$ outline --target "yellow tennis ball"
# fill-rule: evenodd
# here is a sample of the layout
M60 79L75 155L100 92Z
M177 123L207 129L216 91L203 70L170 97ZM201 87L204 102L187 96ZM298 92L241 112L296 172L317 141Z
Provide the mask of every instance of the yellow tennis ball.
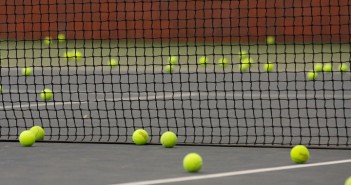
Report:
M206 57L200 57L199 60L199 64L203 66L206 66L208 63L208 58Z
M238 55L240 59L248 58L248 51L244 50L240 50L242 51L239 51Z
M51 100L53 97L53 92L49 89L45 89L42 91L41 92L40 96L42 100L47 101Z
M195 153L190 153L186 155L183 160L183 168L188 172L193 173L197 172L201 169L203 165L203 161L201 156L199 154Z
M163 133L160 139L160 143L166 148L172 148L176 145L177 141L177 137L176 134L170 131L166 131L168 132Z
M339 69L341 72L345 72L349 70L349 68L348 64L344 63L343 63L339 65Z
M266 40L267 44L271 44L269 45L274 44L275 44L275 37L273 36L267 36Z
M53 42L52 41L51 37L47 36L46 36L43 41L43 42L45 45L49 45Z
M35 142L35 136L31 131L27 130L25 131L24 131L20 134L19 139L20 144L25 147L28 147L32 146Z
M71 51L67 51L63 54L63 58L66 58L64 59L69 60L74 58L74 55L75 53Z
M318 63L314 65L313 71L316 72L322 72L323 70L323 65L320 63Z
M118 65L119 65L118 61L115 59L111 59L108 63L111 68L113 68L117 66Z
M132 138L133 142L137 145L143 145L147 143L149 138L149 136L147 132L148 131L146 131L142 129L137 129L139 130L135 130L132 136Z
M242 64L239 65L239 69L241 72L245 72L250 68L250 64L246 63Z
M71 54L73 55L74 59L78 61L82 59L83 55L80 51L76 50L74 52L73 50Z
M251 66L256 62L250 57L246 57L248 58L244 58L241 60L241 64L249 64Z
M57 38L59 42L64 42L66 37L65 38L65 34L61 33L62 34L58 34Z
M178 60L176 56L170 56L168 59L169 64L177 64Z
M29 67L25 67L27 68L22 68L22 75L24 76L28 76L32 75L33 71L33 69Z
M64 52L63 57L64 58L68 60L69 59L68 54L68 52Z
M30 130L35 136L35 140L38 141L44 140L43 139L45 135L45 132L43 128L39 126L33 126Z
M0 85L0 93L4 92L3 91L2 85Z
M175 70L175 66L173 64L169 64L165 66L165 71L169 73L171 73Z
M218 65L220 65L222 67L226 67L228 63L228 60L225 58L220 58L218 61Z
M264 64L264 70L267 72L272 72L274 69L274 64L272 63L266 63L268 64Z
M330 64L325 64L323 67L323 71L326 72L331 72L332 70L332 65Z
M349 177L345 180L345 184L343 185L351 185L351 176Z
M294 163L301 164L307 162L309 160L310 156L308 149L303 145L297 145L295 146L291 149L290 154L291 159Z
M318 77L318 73L313 71L309 72L308 71L307 78L310 80L314 80Z

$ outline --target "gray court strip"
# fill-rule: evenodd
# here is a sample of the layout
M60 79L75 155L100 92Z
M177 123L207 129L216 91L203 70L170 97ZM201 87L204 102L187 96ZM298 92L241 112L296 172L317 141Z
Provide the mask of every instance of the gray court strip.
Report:
M351 159L345 159L347 160L343 160L324 162L309 164L298 165L294 165L275 167L257 169L238 171L229 172L212 174L183 177L173 178L162 179L146 181L132 182L128 183L116 184L110 184L113 185L149 185L160 184L171 183L189 181L200 180L225 177L234 176L235 176L260 173L276 171L289 170L294 169L305 168L321 166L332 165L338 164L351 163Z
M351 99L351 95L334 94L300 93L297 94L295 93L288 94L284 93L252 93L248 92L242 93L243 92L231 93L224 93L222 92L218 93L196 92L178 92L176 93L163 93L160 95L157 94L148 96L122 97L110 99L100 99L89 101L79 101L59 102L55 102L27 104L11 105L0 107L0 110L7 110L34 107L59 106L79 104L85 104L93 102L114 101L112 102L125 101L131 101L150 100L150 101L154 100L158 100L167 99L167 100L186 97L192 97L196 96L199 97L203 96L214 97L220 97L231 98L229 97L238 98L242 98L255 100L266 99L287 99L285 100L294 99L300 99L304 100L316 98L317 99Z

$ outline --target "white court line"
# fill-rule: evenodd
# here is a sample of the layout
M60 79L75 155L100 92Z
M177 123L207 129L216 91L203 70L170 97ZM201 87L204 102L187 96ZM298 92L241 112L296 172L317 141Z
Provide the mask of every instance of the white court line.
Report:
M153 95L149 96L129 97L125 97L127 98L122 97L110 99L98 99L94 101L88 101L78 102L74 101L66 102L55 102L41 103L29 104L21 105L23 104L17 105L10 105L2 107L0 107L0 110L5 110L23 108L36 107L55 106L80 104L84 104L93 102L112 101L130 101L149 100L167 99L185 97L189 97L197 95L199 93L190 93L186 92L186 93L173 94L163 95Z
M281 94L273 93L269 94L263 93L252 93L248 92L242 93L224 93L222 92L218 93L212 92L214 93L200 92L184 92L180 93L169 93L166 95L157 95L157 94L149 96L126 97L125 99L124 97L109 99L98 99L94 101L83 101L79 102L75 101L65 102L56 102L40 103L20 105L11 105L0 107L0 110L5 110L22 108L35 107L55 106L81 104L85 104L94 102L109 101L128 101L149 100L168 99L184 97L203 96L220 97L249 98L254 100L254 98L259 99L263 98L270 99L288 99L286 100L300 99L304 100L314 98L323 99L328 98L326 99L331 99L335 98L340 99L351 99L351 95L342 95L320 94Z
M222 97L226 96L243 97L248 98L246 97L259 98L290 98L288 99L295 98L326 98L330 99L335 98L341 99L344 98L351 99L351 95L345 94L344 95L340 94L331 94L309 93L292 93L292 92L287 94L285 93L267 93L263 91L262 93L250 93L249 91L244 93L236 92L237 93L233 93L217 92L219 93L212 92L208 93L199 91L201 97L203 93L210 95L208 96L222 96ZM56 93L61 93L78 94L82 93L89 94L105 95L118 94L123 94L138 95L142 93L130 93L122 92L124 93L116 92L117 93L109 92L99 92L79 91L75 92L69 91L53 91ZM3 92L18 93L18 94L31 93L35 94L39 92L34 90L29 90L19 89L19 91L12 90L10 91L6 91L6 90ZM149 94L157 94L157 92L146 92ZM180 92L176 92L172 94L180 94ZM198 92L193 92L196 93Z
M224 96L244 97L245 98L262 98L289 99L309 99L313 98L322 99L328 98L326 99L331 99L335 98L340 99L351 99L351 95L345 94L344 95L338 94L330 94L310 93L287 93L289 94L283 93L254 93L247 92L243 93L228 93Z
M324 162L310 164L294 165L275 167L257 169L247 170L228 172L203 175L192 176L172 178L160 179L157 180L143 181L134 182L118 184L110 184L113 185L149 185L160 184L171 183L189 181L200 180L225 177L234 176L235 176L260 173L276 171L289 170L293 169L306 168L319 166L334 165L336 164L351 163L351 159L345 159L347 160L343 160Z
M84 93L89 94L122 94L133 94L137 95L141 93L137 93L117 92L95 92L83 91L79 91L79 89L72 89L71 91L63 90L55 91L54 89L53 92L58 93L78 94ZM23 94L27 93L36 94L41 92L41 90L34 90L30 89L26 90L27 89L9 90L3 89L3 93L10 93L19 94ZM150 94L154 92L149 92Z

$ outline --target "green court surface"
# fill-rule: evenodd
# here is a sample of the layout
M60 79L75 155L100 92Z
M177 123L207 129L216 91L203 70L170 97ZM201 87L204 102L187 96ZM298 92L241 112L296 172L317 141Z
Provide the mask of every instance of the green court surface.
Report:
M257 63L249 70L253 72L263 71L262 65L269 61L276 64L277 70L282 72L291 71L299 72L312 70L312 66L317 63L332 63L336 69L340 63L350 62L350 44L284 44L268 45L264 44L260 45L220 43L207 44L158 42L143 41L100 41L78 40L61 43L54 42L49 46L45 45L42 41L0 41L1 49L0 53L1 67L21 67L25 66L44 67L79 67L79 70L92 70L102 66L109 68L108 61L112 58L118 59L120 66L119 70L125 71L148 72L162 72L162 68L167 62L169 56L177 56L179 63L176 71L187 72L203 72L205 68L197 64L198 60L201 56L207 56L210 61L205 71L233 71L239 72L239 52L242 50L248 51L250 56ZM84 59L77 62L67 61L64 57L64 52L75 50L82 52ZM217 64L218 60L223 57L228 59L229 64L225 70Z

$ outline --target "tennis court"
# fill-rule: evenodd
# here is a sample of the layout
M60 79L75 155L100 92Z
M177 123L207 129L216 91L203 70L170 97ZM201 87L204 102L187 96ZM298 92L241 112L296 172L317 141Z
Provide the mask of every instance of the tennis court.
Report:
M48 143L38 143L32 148L19 147L17 143L1 143L1 154L2 160L1 179L4 184L79 184L91 185L102 184L115 184L154 180L166 180L170 178L191 177L201 176L199 180L168 183L162 182L161 184L250 184L259 183L264 185L273 184L298 184L302 183L315 184L343 184L349 172L350 163L343 162L339 164L284 170L271 171L233 176L203 179L207 175L229 172L240 172L245 170L264 169L274 167L284 167L301 166L290 163L289 148L210 147L200 146L178 146L172 149L166 149L159 145L137 146L132 145L98 144L70 144ZM311 159L307 164L312 164L349 159L350 150L314 150L311 151ZM181 162L185 154L194 151L202 155L204 162L203 170L196 174L189 174L182 169Z
M54 3L45 2L15 3L4 4L6 10L0 17L4 17L0 31L0 83L2 88L0 110L0 143L2 163L1 180L5 184L111 184L266 184L343 184L350 175L350 135L351 85L349 69L340 72L340 64L350 65L350 48L348 32L343 28L351 26L345 19L351 10L344 9L350 5L333 0L319 2L312 0L310 4L271 4L261 0L257 0L257 4L240 2L196 1L192 2L180 1L165 2L157 1L113 2L109 1L93 2L59 0ZM21 147L18 141L19 134L35 125L43 127L46 135L43 142L38 142L32 147ZM200 153L204 160L203 169L197 174L186 173L182 167L183 157L190 152ZM295 18L293 35L279 32L281 22L278 12L274 18L269 14L248 14L253 6L258 11L286 11L285 21ZM292 163L289 154L291 147L300 144L310 147L311 158L306 164L298 165ZM178 136L178 146L170 149L163 148L159 143L161 133L171 130ZM150 135L147 145L137 146L133 144L132 133L139 128L145 129ZM319 72L316 80L309 79L307 74L314 69L315 64L332 64L332 72ZM247 71L240 71L242 51L247 51L254 62ZM64 58L65 53L72 50L82 52L82 58L78 60ZM45 101L40 98L40 92L46 88L52 89L53 100ZM325 29L308 31L306 22L297 23L304 17L312 20L312 27L316 25ZM25 29L11 32L12 18L19 24L22 17ZM166 70L170 56L178 57L172 73ZM23 67L33 67L33 73L27 77L20 73ZM132 21L134 26L129 36L128 29L120 23ZM274 63L274 71L266 72L263 66L269 62ZM55 38L58 33L65 33L66 39L61 43ZM276 42L267 44L265 38L270 35L275 35ZM208 65L199 65L199 59L203 56L208 57ZM319 18L339 19L337 23L321 21L319 26ZM33 20L26 19L25 13L10 13L13 9L21 12L26 10ZM217 64L222 57L230 61L224 67ZM262 19L277 29L262 28ZM42 39L49 35L53 38L49 46ZM303 9L302 15L295 12L290 15L289 9ZM109 66L110 59L118 60L118 66ZM44 19L47 15L53 19L47 23ZM311 9L313 13L306 15L305 9ZM315 12L326 8L326 14ZM36 31L37 27L31 25L40 25L43 30ZM244 27L255 31L246 33ZM100 27L86 25L99 23ZM305 32L297 33L304 26ZM277 20L274 26L270 19ZM44 29L46 23L52 25ZM177 21L177 27L171 21ZM182 34L185 28L188 34ZM253 24L252 18L258 19ZM240 17L234 18L237 12ZM230 24L225 21L232 20ZM340 32L334 33L339 28Z

